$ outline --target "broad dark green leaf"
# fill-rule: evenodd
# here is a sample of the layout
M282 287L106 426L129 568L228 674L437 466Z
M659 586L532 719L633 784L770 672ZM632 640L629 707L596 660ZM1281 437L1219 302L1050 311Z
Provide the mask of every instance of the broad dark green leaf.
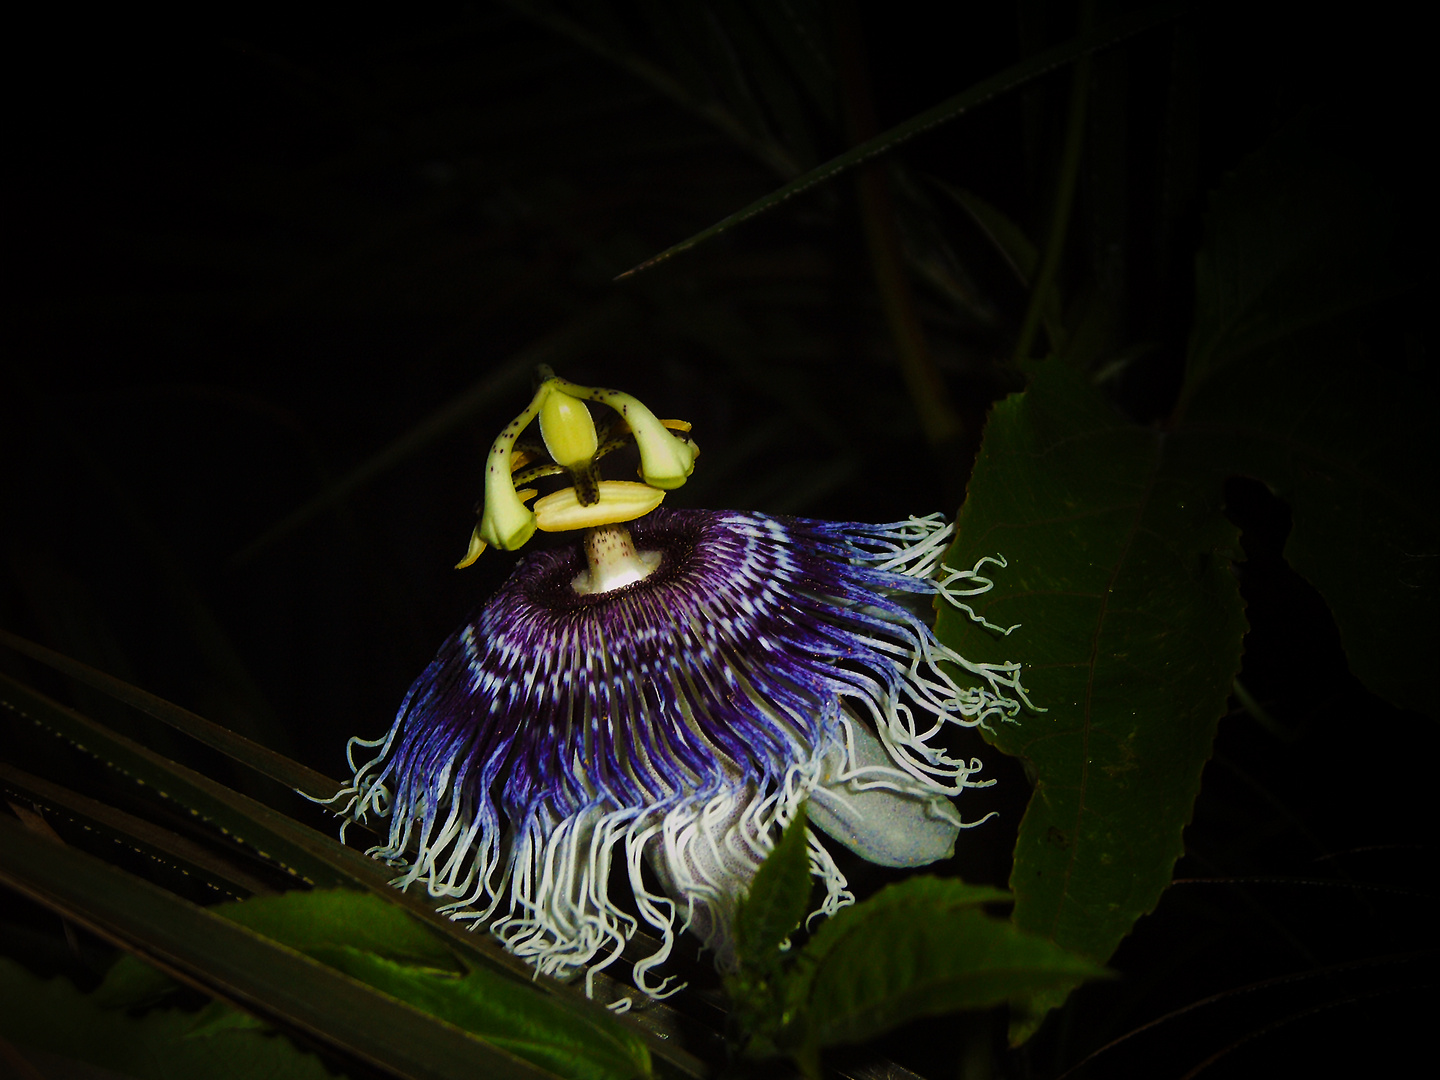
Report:
M1261 479L1291 506L1293 524L1285 559L1321 592L1336 620L1351 669L1373 692L1404 708L1440 715L1440 692L1432 675L1440 609L1440 525L1433 492L1436 463L1436 431L1427 394L1400 356L1377 355L1387 338L1358 313L1402 288L1391 262L1395 231L1385 202L1362 170L1317 148L1321 142L1303 127L1285 133L1243 165L1212 200L1209 236L1199 258L1196 324L1177 438L1186 452L1217 475L1240 474Z
M866 902L841 911L822 926L800 956L787 987L787 1015L795 1018L780 1040L801 1062L811 1061L821 1047L864 1041L917 1017L1024 1000L1037 991L1106 975L1102 967L982 911L985 903L1009 902L1009 894L994 888L929 877L917 877L886 888Z
M39 979L11 960L0 957L0 1035L30 1055L37 1051L50 1056L50 1061L77 1061L113 1070L139 1080L328 1080L333 1075L317 1057L240 1013L220 1005L197 1013L178 1009L155 1009L138 1018L121 1009L108 1008L63 978Z
M96 1002L106 1008L121 1009L145 1008L156 1005L180 988L180 984L172 977L130 952L120 956L106 972L104 980L90 996Z
M958 117L973 108L1079 58L1177 18L1183 9L1183 5L1166 3L1126 15L1061 45L1039 52L815 168L737 212L625 272L619 278L627 277L668 259L782 203L796 195L879 156L934 127Z
M1029 390L1002 401L993 411L947 563L968 568L984 555L1003 554L1010 566L994 571L995 588L971 603L992 624L1022 627L1001 640L942 604L938 635L972 661L1021 660L1030 697L1039 708L984 734L1005 753L1022 758L1036 785L1017 840L1011 883L1016 926L1103 963L1139 917L1153 909L1171 876L1214 734L1239 665L1245 619L1229 560L1238 554L1237 532L1221 513L1219 485L1174 460L1164 434L1127 423L1070 366L1053 360L1034 366Z
M953 566L999 551L1012 561L977 607L992 623L1025 625L1002 644L949 609L940 611L940 635L972 659L1021 659L1033 700L1049 712L1026 715L988 735L1003 751L1024 758L1037 784L1019 836L1012 879L1016 924L1102 961L1167 884L1225 697L1237 670L1244 621L1228 564L1237 536L1219 512L1224 480L1235 473L1259 477L1290 502L1295 519L1286 557L1319 588L1334 610L1354 670L1378 692L1405 706L1435 708L1427 651L1433 648L1437 527L1426 484L1433 440L1421 440L1415 399L1396 395L1363 359L1364 327L1353 314L1396 290L1386 265L1384 221L1358 173L1313 154L1313 142L1291 132L1246 164L1217 196L1198 270L1197 320L1182 403L1169 434L1140 428L1117 418L1093 391L1057 365L1035 367L1031 389L996 406L960 521Z

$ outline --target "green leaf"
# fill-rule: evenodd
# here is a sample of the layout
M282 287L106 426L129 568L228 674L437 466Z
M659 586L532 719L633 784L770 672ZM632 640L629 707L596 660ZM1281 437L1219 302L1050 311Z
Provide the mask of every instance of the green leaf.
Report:
M1291 503L1295 521L1286 557L1319 588L1333 608L1352 666L1363 680L1398 704L1434 709L1427 650L1433 648L1437 531L1433 501L1425 498L1434 445L1418 415L1419 394L1399 394L1362 359L1368 328L1355 313L1397 290L1387 264L1384 212L1358 173L1316 152L1314 137L1289 131L1244 166L1217 196L1198 270L1197 320L1182 399L1168 434L1130 425L1058 363L1036 366L1030 388L995 408L948 561L957 567L998 552L1011 560L975 610L997 625L1025 624L1002 644L949 608L940 610L938 633L972 660L1023 659L1032 700L1049 712L1026 715L987 734L997 747L1025 760L1036 787L1019 833L1012 876L1016 924L1100 961L1106 958L1167 884L1239 658L1244 621L1228 561L1237 556L1235 531L1220 514L1224 480L1237 473L1261 478ZM1032 1002L1036 1014L1064 999L1057 991ZM1021 1023L1011 1037L1024 1038L1034 1025Z
M582 1015L529 985L483 969L465 970L442 940L402 910L374 895L348 890L314 890L218 905L207 910L314 958L397 999L470 1032L557 1075L582 1080L650 1075L650 1058L644 1042L606 1014ZM114 966L96 995L109 1006L131 1006L153 1000L175 983L138 960L126 957Z
M160 1003L181 986L175 979L130 953L124 953L109 968L102 983L89 996L98 1006L110 1009L127 1009L146 1008Z
M1003 890L930 877L917 877L886 888L866 902L841 911L822 926L800 956L787 988L787 1015L795 1017L781 1041L801 1063L812 1062L821 1047L869 1040L896 1026L920 1017L1023 1000L1037 991L1106 975L1100 966L984 913L981 905L1011 900Z
M1152 910L1170 879L1217 726L1239 665L1245 617L1229 561L1238 554L1237 532L1221 513L1219 485L1173 453L1164 434L1127 423L1068 365L1053 360L1033 366L1031 387L994 408L947 563L968 568L984 555L1004 554L1010 566L994 573L995 589L971 601L977 613L996 625L1022 627L1001 641L947 605L941 605L936 633L972 661L1022 660L1030 699L1040 708L984 734L998 749L1024 760L1036 786L1019 831L1011 879L1016 926L1096 961L1106 960L1139 917Z
M720 221L618 276L617 281L662 262L782 203L796 195L883 154L914 137L959 116L973 108L1079 58L1176 19L1184 9L1181 4L1164 3L1122 17L1070 41L1039 52L819 166Z
M741 967L763 972L772 969L777 965L783 943L800 923L808 910L811 887L806 816L803 806L784 831L779 841L758 870L748 894L740 903L736 918L737 958Z
M349 947L374 954L393 961L455 974L465 970L442 939L403 910L376 895L348 889L330 889L288 893L217 905L207 910L312 956L327 948Z
M235 1010L222 1006L196 1014L176 1009L153 1010L139 1018L104 1006L63 978L39 979L14 962L0 956L0 1036L19 1047L71 1061L81 1061L142 1080L318 1080L327 1080L334 1075L313 1055Z
M525 984L484 969L463 970L444 941L405 912L374 895L347 890L313 890L220 905L210 910L341 970L358 979L563 1076L579 1078L650 1075L650 1058L644 1042L606 1014L582 1015Z
M0 882L232 1005L301 1032L402 1077L467 1080L478 1072L497 1077L541 1077L546 1073L502 1049L371 988L327 966L71 848L33 836L17 826L0 819Z
M1394 356L1377 355L1375 339L1388 340L1361 312L1402 288L1390 261L1394 230L1388 208L1365 173L1321 149L1319 139L1302 128L1286 132L1245 164L1213 198L1209 236L1198 260L1197 317L1177 438L1181 448L1219 476L1239 474L1261 479L1291 506L1293 525L1284 556L1321 593L1334 615L1351 669L1370 690L1398 706L1440 716L1440 695L1433 676L1440 569L1440 522L1432 492L1438 455L1428 393Z
M789 954L781 951L787 939L805 917L811 892L809 842L805 810L801 807L757 872L747 896L740 901L736 918L736 946L737 970L724 980L736 1023L745 1034L748 1053L759 1058L776 1053L773 1037L784 1022L782 964Z
M542 995L531 988L479 968L461 977L413 967L346 945L313 949L315 957L396 999L484 1038L486 1042L571 1080L599 1080L652 1076L650 1057L643 1041L615 1023L579 1016L557 1000Z

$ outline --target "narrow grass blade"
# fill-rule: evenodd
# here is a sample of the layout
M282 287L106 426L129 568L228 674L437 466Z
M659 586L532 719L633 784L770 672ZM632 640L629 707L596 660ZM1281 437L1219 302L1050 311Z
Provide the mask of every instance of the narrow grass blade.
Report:
M185 767L164 758L4 675L0 675L0 703L78 745L149 789L196 813L295 876L297 886L306 883L319 887L352 885L373 891L410 910L442 930L482 964L528 980L535 974L524 962L472 934L437 913L418 895L392 889L383 866L333 839Z
M1166 3L1130 14L1045 51L1037 53L821 165L739 211L618 276L618 281L658 264L776 206L798 194L885 153L921 133L957 117L979 105L1077 59L1178 18L1185 8L1181 3Z
M0 822L0 881L194 986L251 1013L303 1033L397 1075L418 1080L469 1080L478 1075L499 1078L542 1078L550 1074L452 1026L404 1004L291 949L189 903L83 853L31 836L13 823Z
M275 892L271 886L232 860L228 860L188 837L8 765L0 761L0 788L10 797L18 797L72 817L100 835L119 841L207 883L234 898Z
M254 846L262 854L303 881L317 885L344 885L348 876L340 873L310 845L295 842L295 823L285 815L106 729L101 725L8 676L0 675L0 704L61 736L138 782ZM355 859L365 861L359 853L349 852Z
M56 652L0 629L0 643L80 683L133 707L291 789L321 800L331 798L341 787L336 781L260 744L117 678Z

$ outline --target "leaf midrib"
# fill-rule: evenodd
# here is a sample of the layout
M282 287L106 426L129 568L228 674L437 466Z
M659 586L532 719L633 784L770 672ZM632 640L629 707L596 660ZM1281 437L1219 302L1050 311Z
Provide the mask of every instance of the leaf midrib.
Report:
M1069 887L1081 840L1080 824L1086 812L1086 797L1088 793L1089 746L1092 727L1092 704L1100 641L1108 611L1108 602L1121 571L1126 563L1160 471L1161 456L1159 443L1152 448L1152 463L1145 487L1136 501L1132 522L1103 591L1092 637L1082 716L1082 747L1079 798L1073 832L1060 892L1056 903L1047 937L1052 942L1056 941L1060 918L1064 903L1069 894ZM1036 789L1046 786L1042 781Z

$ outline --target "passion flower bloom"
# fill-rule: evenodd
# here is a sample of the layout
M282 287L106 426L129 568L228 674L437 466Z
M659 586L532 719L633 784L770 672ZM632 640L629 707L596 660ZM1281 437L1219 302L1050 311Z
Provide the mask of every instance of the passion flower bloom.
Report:
M397 886L422 882L454 917L483 923L513 952L562 979L588 964L592 973L615 961L640 922L609 896L612 865L619 858L639 915L662 939L658 952L634 965L635 985L657 998L679 988L650 974L686 928L700 935L723 969L733 963L732 925L737 904L783 828L806 803L809 823L873 863L909 868L949 857L964 822L950 800L979 781L980 762L951 757L940 743L945 728L1009 720L1028 704L1016 664L973 664L936 640L921 613L940 596L983 622L963 601L991 587L982 562L971 570L937 570L953 528L937 515L884 525L829 522L750 513L659 508L666 489L684 483L698 453L679 422L661 422L629 396L551 379L491 448L484 513L464 566L488 546L519 547L536 531L581 530L580 542L524 556L501 589L447 642L407 694L392 729L379 741L350 740L353 781L340 795L347 818L389 817L389 839L370 853L398 869ZM810 833L810 869L826 886L819 912L830 913L852 899L830 854ZM599 480L595 461L631 438L639 445L643 483ZM537 416L552 465L516 473L537 451L515 450L516 437ZM585 404L587 398L618 410L620 438L601 438ZM536 493L514 485L562 472L573 484L525 508ZM357 767L355 748L377 751Z

